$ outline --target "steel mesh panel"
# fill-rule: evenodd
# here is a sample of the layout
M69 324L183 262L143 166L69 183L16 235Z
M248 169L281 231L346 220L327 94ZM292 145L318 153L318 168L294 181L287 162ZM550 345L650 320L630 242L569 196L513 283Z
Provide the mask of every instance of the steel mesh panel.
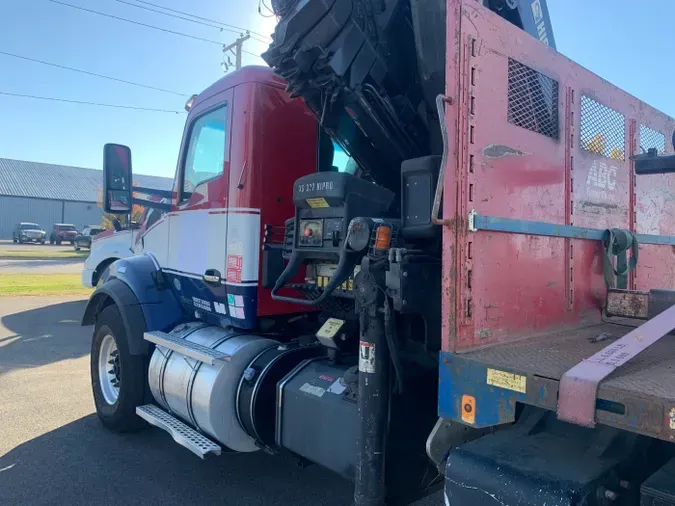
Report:
M580 145L582 149L610 158L621 161L625 161L625 119L624 115L602 104L587 96L582 96L581 103L581 114Z
M640 152L647 152L650 148L655 148L659 154L665 153L665 136L660 132L652 129L644 125L640 125L640 133L639 140Z
M559 139L559 115L558 106L559 86L558 82L539 72L509 57L508 64L508 122L513 124L555 139Z

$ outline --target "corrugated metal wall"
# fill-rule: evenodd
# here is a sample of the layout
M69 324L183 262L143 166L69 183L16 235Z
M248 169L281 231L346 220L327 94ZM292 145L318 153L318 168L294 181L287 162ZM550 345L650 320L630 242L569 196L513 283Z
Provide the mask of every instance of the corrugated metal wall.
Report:
M4 196L0 195L0 239L11 239L13 227L19 222L35 222L42 226L49 234L54 223L66 222L75 224L79 230L88 225L101 223L101 210L94 202L74 202L21 197Z
M92 225L99 225L102 221L102 210L95 203L85 202L75 202L65 201L64 206L64 217L63 222L73 224L81 231L85 226Z
M56 222L60 222L62 214L62 201L37 199L18 197L0 196L0 238L11 238L13 227L18 223L24 221L37 223L49 232L48 228Z

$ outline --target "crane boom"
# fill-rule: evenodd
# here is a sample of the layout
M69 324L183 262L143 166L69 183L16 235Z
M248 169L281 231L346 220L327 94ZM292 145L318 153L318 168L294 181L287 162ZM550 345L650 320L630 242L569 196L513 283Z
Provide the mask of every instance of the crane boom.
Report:
M399 168L403 160L442 152L442 144L434 98L445 91L446 0L314 0L310 2L293 0L276 0L271 3L280 20L276 28L273 42L263 56L266 62L287 80L290 96L301 96L327 132L357 161L365 176L398 193L400 184ZM490 9L550 46L556 47L545 0L482 0Z

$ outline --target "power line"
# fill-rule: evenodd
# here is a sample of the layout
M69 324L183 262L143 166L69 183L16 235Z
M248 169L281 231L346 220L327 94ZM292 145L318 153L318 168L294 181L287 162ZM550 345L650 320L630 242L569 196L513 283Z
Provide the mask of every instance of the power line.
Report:
M53 97L48 97L14 93L0 91L0 95L15 97L36 99L69 103L83 105L88 105L115 108L127 109L143 111L160 112L167 113L186 114L182 111L139 107L116 104L110 104L94 102L73 100Z
M162 92L174 95L187 97L187 94L172 91L161 88L155 87L121 79L92 72L67 66L23 56L2 51L0 51L0 54L53 67L54 67L80 73L110 80L135 86Z
M144 0L135 0L136 2L157 7L164 10L188 16L205 21L207 21L228 27L233 28L247 32L251 32L249 33L267 40L264 41L267 43L271 40L269 36L250 30L234 25L225 23L179 10L174 9L160 5Z
M157 30L167 33L173 34L222 46L224 46L222 42L195 36L167 29L117 16L87 8L70 4L56 0L47 0L50 2L80 10L92 13L122 21ZM254 56L259 56L252 52L244 51L248 54Z
M137 8L142 9L161 14L167 16L206 26L218 29L222 31L226 31L238 34L242 31L226 28L221 27L217 25L196 20L170 13L148 7L123 0L114 0L120 3L132 6Z
M48 0L49 2L96 14L138 25L157 30L181 36L214 44L221 46L224 44L218 41L199 37L184 33L162 28L156 26L143 23L125 18L94 10L70 4L56 0Z

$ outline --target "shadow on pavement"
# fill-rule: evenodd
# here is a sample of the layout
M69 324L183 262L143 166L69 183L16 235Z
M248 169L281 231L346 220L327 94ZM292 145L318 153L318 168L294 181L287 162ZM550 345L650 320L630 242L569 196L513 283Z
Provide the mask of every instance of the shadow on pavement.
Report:
M81 357L89 353L92 327L81 327L80 322L87 300L77 300L26 310L3 316L0 321L7 331L0 335L0 375L13 369L40 366L62 360Z
M65 265L83 264L85 262L86 258L55 258L51 259L19 258L1 258L0 254L0 268L11 270L11 269L24 268L28 269L46 267L57 267Z
M350 483L317 466L300 469L293 458L283 456L271 456L258 452L251 454L224 454L220 457L211 457L203 461L173 442L169 435L157 429L148 429L138 433L121 435L112 433L103 428L95 415L89 415L18 446L0 458L0 504L139 505L160 505L164 506L194 504L204 505L346 505L351 502L352 488Z

